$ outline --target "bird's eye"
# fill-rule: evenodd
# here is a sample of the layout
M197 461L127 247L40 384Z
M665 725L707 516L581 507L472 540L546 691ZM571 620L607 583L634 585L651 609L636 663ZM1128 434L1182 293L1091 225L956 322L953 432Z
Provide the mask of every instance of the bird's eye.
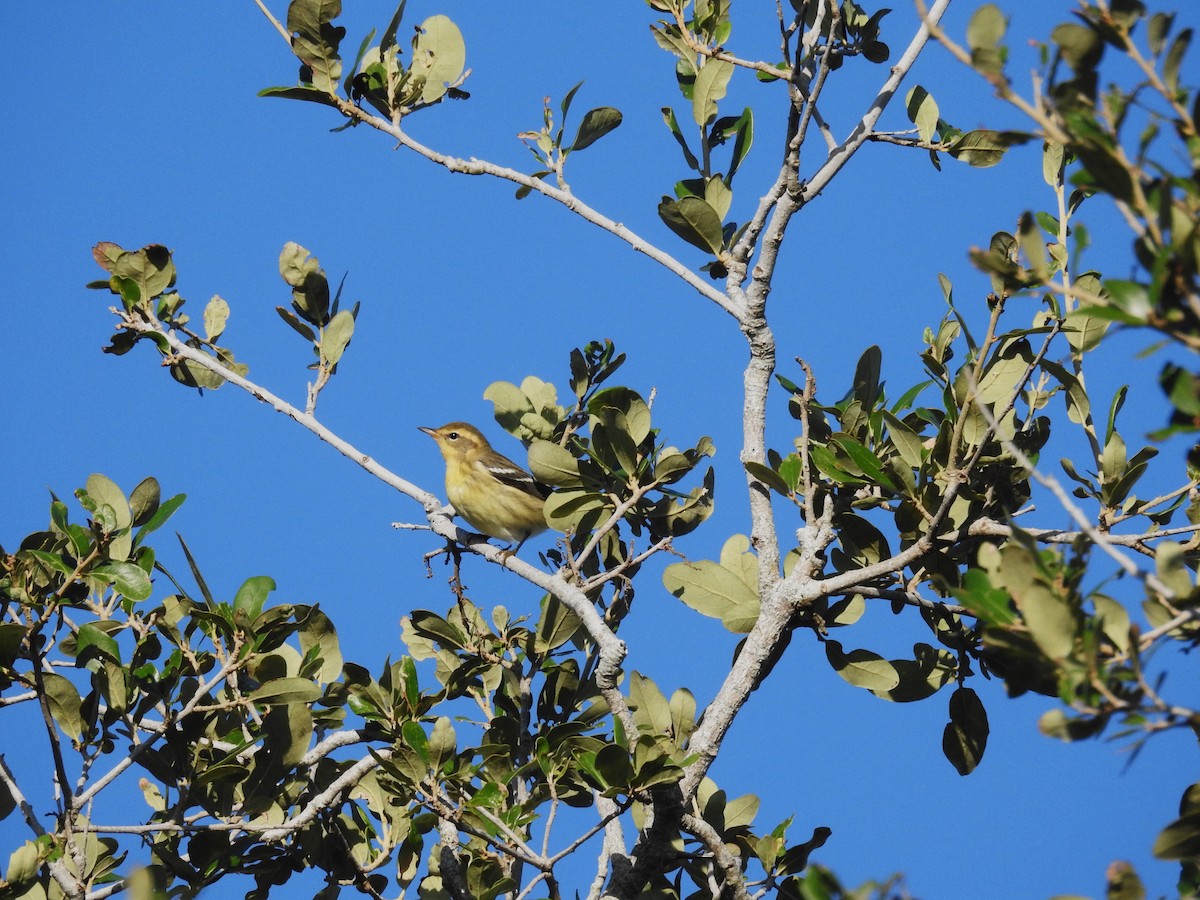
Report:
M448 433L447 438L453 442L459 438L459 433L456 431Z

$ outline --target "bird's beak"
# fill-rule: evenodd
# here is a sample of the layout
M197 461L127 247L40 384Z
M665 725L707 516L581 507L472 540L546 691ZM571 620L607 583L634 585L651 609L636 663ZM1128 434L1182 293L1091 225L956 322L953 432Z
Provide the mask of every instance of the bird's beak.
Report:
M435 437L435 433L434 429L427 427L423 426L419 426L418 430L432 437Z

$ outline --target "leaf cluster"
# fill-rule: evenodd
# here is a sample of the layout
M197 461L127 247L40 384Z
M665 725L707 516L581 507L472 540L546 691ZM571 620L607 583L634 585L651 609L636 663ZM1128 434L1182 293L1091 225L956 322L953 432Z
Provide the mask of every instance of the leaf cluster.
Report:
M158 322L184 335L187 346L218 361L221 367L243 377L249 372L248 365L236 361L232 351L215 343L225 330L230 310L227 302L216 294L206 305L202 318L203 334L191 328L191 318L181 310L186 302L180 294L169 289L175 286L176 270L170 251L162 245L153 244L136 251L128 251L111 242L100 242L93 249L93 259L110 275L109 280L90 282L88 288L106 289L119 298L127 319L143 323ZM141 340L148 339L158 348L174 380L200 391L219 388L226 379L218 372L175 354L162 334L122 326L112 337L106 353L122 356Z
M459 87L465 79L466 46L459 28L446 15L432 15L415 28L408 63L397 39L407 0L399 4L376 45L374 28L363 38L355 59L344 78L340 44L347 30L332 23L342 12L340 0L292 0L288 7L287 26L293 52L300 61L299 85L265 88L259 94L318 103L344 111L342 103L366 104L395 122L409 114L436 104L445 98L464 99L470 95Z
M564 554L553 550L547 557L559 565L568 564L580 577L600 585L617 573L621 587L627 589L642 560L633 540L642 537L655 549L697 528L713 511L714 471L708 466L699 485L685 492L676 487L716 451L710 439L702 437L693 448L679 448L667 443L653 425L650 405L631 388L603 386L625 359L608 340L573 350L570 357L570 388L575 403L569 408L560 404L555 386L530 375L519 386L506 382L494 382L483 395L493 403L496 421L527 444L529 468L537 480L555 489L544 505L548 525L569 535ZM632 592L621 596L622 608L632 599Z

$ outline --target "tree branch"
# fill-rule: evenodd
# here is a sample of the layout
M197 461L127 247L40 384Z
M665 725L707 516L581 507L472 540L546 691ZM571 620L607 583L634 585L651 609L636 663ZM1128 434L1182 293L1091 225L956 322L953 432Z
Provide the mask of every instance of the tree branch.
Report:
M422 504L434 533L456 542L489 561L508 568L523 578L555 596L575 613L598 646L601 658L597 671L597 685L614 713L620 716L631 734L637 732L627 705L618 687L626 646L605 623L588 596L576 585L568 582L563 573L551 575L489 543L484 537L454 526L447 509L436 496L399 477L319 423L313 416L307 414L250 380L224 367L218 360L187 345L155 319L141 320L121 310L112 309L126 327L140 333L161 335L174 353L211 371L292 419L385 483Z
M543 180L513 169L475 158L464 159L444 154L422 144L411 137L397 124L370 113L335 94L329 94L330 98L347 118L364 123L396 139L401 146L456 174L486 175L524 187L559 203L588 222L617 237L636 251L645 255L673 273L704 297L717 305L738 321L742 321L743 311L731 298L675 258L620 223L615 222L580 199L567 188L556 187Z
M730 851L718 832L703 818L690 814L685 814L682 821L683 827L700 841L710 853L714 864L721 872L724 883L722 897L728 896L732 900L752 900L747 891L739 857Z
M918 57L950 4L951 0L936 0L923 17L922 23L905 51L882 86L868 109L847 138L834 150L830 153L825 162L804 186L801 200L802 204L814 200L874 131L874 127Z

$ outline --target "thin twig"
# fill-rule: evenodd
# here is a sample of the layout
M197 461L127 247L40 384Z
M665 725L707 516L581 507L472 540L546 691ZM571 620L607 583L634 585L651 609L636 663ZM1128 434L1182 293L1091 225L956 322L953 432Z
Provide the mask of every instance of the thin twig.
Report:
M1088 517L1072 500L1067 490L1054 478L1041 472L1029 457L1009 439L1003 438L997 432L995 436L1005 451L1014 457L1032 478L1052 493L1065 511L1080 527L1084 534L1103 552L1116 562L1123 571L1142 582L1145 586L1167 600L1175 599L1176 593L1154 573L1143 571L1137 564L1120 553L1113 541L1093 524ZM985 403L977 403L977 407L995 432L998 423Z
M819 194L874 131L874 127L918 57L950 4L950 0L936 0L923 16L921 25L880 89L865 113L847 138L830 154L826 161L804 186L802 202L807 202Z
M711 854L712 861L722 874L723 888L720 897L729 897L733 900L752 900L746 889L745 879L742 873L740 857L731 852L719 833L709 823L699 816L685 813L682 820L683 827L700 841Z

